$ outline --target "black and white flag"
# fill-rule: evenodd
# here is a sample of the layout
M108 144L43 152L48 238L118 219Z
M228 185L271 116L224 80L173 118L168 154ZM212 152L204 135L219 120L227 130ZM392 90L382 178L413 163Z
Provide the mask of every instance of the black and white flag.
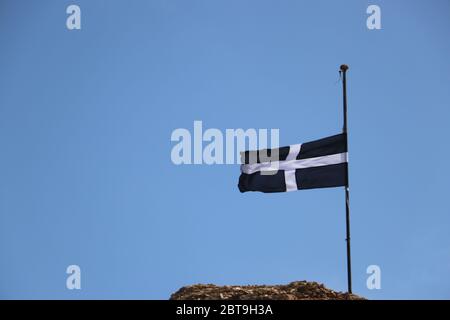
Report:
M242 164L238 187L241 192L253 191L257 191L269 193L276 192L284 192L305 189L347 186L347 167L348 163L347 150L347 137L345 133L340 134L309 142L275 149L267 149L255 151L246 151L241 153Z

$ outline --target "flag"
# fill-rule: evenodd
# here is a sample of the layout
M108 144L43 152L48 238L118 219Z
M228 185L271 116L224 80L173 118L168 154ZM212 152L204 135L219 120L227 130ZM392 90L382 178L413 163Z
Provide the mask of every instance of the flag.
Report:
M280 192L285 192L304 189L322 188L343 186L347 186L348 174L347 137L346 133L340 134L309 142L287 146L275 149L268 149L253 151L246 151L241 153L241 173L238 186L241 192L254 191L258 191L267 193ZM277 155L275 159L271 159L272 155Z

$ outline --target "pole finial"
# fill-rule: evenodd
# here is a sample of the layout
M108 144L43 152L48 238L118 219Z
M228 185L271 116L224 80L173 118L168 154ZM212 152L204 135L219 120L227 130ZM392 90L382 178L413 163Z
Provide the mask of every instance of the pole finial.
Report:
M343 63L340 67L340 69L342 72L346 72L349 68L348 65L344 64Z

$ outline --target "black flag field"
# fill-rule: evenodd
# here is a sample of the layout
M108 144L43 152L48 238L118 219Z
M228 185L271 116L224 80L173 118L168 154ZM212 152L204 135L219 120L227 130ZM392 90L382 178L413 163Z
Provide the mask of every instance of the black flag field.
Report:
M246 151L241 153L242 164L238 187L241 192L254 191L258 191L267 193L291 191L305 189L335 187L347 185L347 137L346 133L340 134L305 143L288 146L275 149L268 149L253 151ZM273 154L278 156L272 159Z

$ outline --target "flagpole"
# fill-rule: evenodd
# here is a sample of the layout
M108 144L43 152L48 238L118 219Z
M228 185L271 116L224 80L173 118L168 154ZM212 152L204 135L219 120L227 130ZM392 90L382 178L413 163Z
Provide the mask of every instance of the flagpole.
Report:
M349 189L348 166L348 162L347 165L346 179L345 192L346 214L346 236L347 258L347 265L348 287L348 293L352 294L352 288L351 265L351 257L350 234L350 219L349 196ZM343 122L344 120L343 129L343 133L347 135L347 99L346 76L346 71L350 68L344 64L340 66L340 71L342 72L343 78ZM348 151L348 144L346 141L347 145L347 153Z

